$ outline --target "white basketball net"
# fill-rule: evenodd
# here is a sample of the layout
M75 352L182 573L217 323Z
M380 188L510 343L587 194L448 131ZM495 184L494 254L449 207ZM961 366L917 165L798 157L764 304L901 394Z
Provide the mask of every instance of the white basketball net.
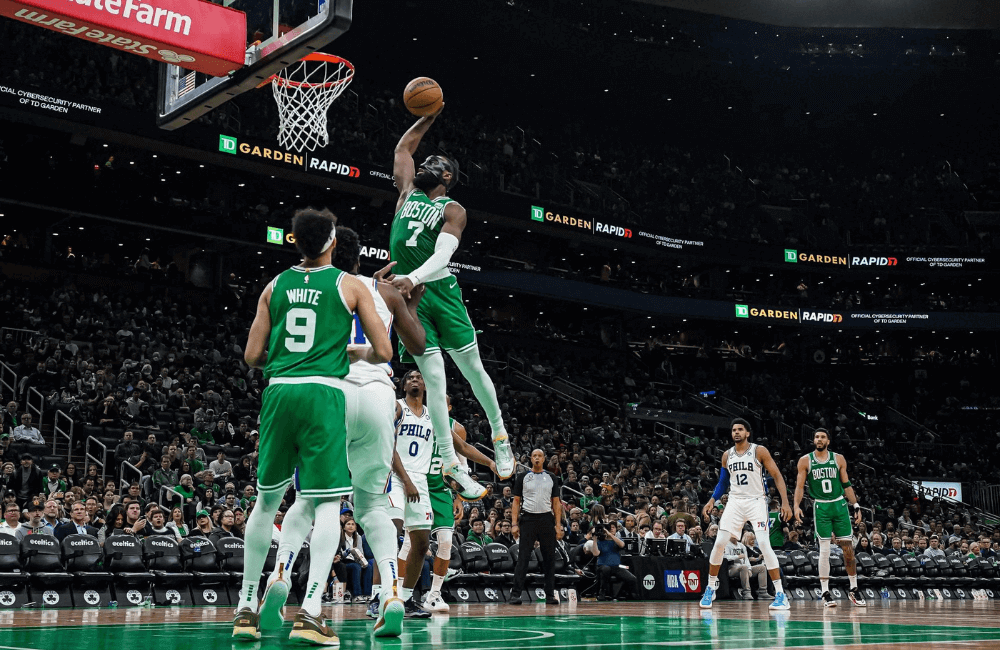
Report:
M284 148L295 151L312 151L319 147L325 147L330 143L327 128L327 112L330 106L344 91L353 79L354 69L350 63L337 57L320 58L328 55L312 54L286 68L272 79L271 83L279 114L279 125L278 142Z

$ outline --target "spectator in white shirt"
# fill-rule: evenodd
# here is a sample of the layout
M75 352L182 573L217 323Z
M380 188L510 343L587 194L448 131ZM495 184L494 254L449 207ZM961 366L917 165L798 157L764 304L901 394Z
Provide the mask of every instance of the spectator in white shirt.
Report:
M232 478L233 472L232 464L225 458L225 453L223 450L219 450L217 454L217 460L212 461L209 465L209 469L214 473L215 477L219 479L223 482Z
M724 551L724 558L730 560L729 575L730 579L739 575L742 587L739 593L740 597L744 599L752 598L750 579L756 575L758 582L758 596L762 597L766 590L767 573L762 562L752 564L748 556L747 545L731 538ZM755 543L752 533L745 533L743 540L751 545Z
M669 540L682 540L686 542L685 552L690 552L690 548L694 543L691 537L686 532L686 522L682 519L675 520L675 532L666 538Z
M22 424L14 428L12 434L13 440L19 442L28 442L40 445L44 445L45 441L38 429L32 426L33 418L31 414L25 412L21 419Z
M4 520L0 525L0 534L6 534L11 536L15 536L15 532L19 526L21 513L19 506L15 503L8 503L4 511Z

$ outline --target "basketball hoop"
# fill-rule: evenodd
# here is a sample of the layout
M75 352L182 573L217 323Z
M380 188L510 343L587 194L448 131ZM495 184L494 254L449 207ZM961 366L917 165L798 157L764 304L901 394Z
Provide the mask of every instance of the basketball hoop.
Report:
M330 106L343 92L354 78L354 66L348 61L338 56L314 52L284 69L270 79L279 114L279 126L278 141L284 148L300 152L304 150L312 151L330 144L327 128L327 112Z

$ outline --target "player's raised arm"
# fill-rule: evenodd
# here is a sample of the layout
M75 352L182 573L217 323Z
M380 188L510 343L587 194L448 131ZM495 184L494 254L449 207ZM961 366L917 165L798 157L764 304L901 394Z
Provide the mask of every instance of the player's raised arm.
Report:
M266 363L267 355L267 344L271 328L271 322L269 304L273 284L269 282L263 291L259 299L255 318L250 329L244 357L247 364L254 368L261 368Z
M370 347L364 346L362 359L373 364L383 363L391 360L393 355L391 343L382 321L378 314L371 294L361 281L352 276L344 275L341 285L347 307L359 315L362 328ZM348 346L350 354L352 346Z
M847 461L841 454L837 454L837 461L841 482L843 486L845 496L853 511L855 523L860 524L862 520L862 515L857 496L849 480L847 468Z
M781 511L781 519L788 522L792 517L792 511L788 502L787 491L787 487L779 469L773 459L769 451L764 447L758 445L756 449L756 456L763 466L771 475L774 480L782 502Z
M803 516L800 505L804 495L804 489L809 467L809 458L807 454L799 458L797 465L797 480L794 495L794 516L797 523L801 524Z
M413 188L413 179L415 172L413 157L423 137L429 129L431 125L443 109L443 104L441 110L432 115L422 117L403 134L394 151L393 175L395 183L401 197L406 196Z

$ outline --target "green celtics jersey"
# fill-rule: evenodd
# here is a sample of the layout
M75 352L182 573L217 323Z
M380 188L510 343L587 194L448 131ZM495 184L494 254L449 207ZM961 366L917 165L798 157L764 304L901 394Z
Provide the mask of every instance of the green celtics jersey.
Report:
M354 320L339 291L346 273L329 265L308 270L297 266L283 272L272 281L272 291L269 307L272 323L265 377L345 377L350 369L346 349Z
M394 217L391 229L390 242L391 259L398 263L392 271L399 275L409 274L423 264L434 252L438 236L445 222L444 215L445 206L453 200L445 195L432 200L421 190L415 188L410 193Z
M837 456L833 451L828 451L828 459L824 462L817 461L815 452L809 453L808 493L811 498L826 501L838 499L844 495L844 489L840 479L840 472L837 462Z
M432 448L432 452L429 472L428 477L432 475L439 476L443 468L443 460L439 448L436 435ZM449 418L449 435L454 430L455 424L454 418Z

